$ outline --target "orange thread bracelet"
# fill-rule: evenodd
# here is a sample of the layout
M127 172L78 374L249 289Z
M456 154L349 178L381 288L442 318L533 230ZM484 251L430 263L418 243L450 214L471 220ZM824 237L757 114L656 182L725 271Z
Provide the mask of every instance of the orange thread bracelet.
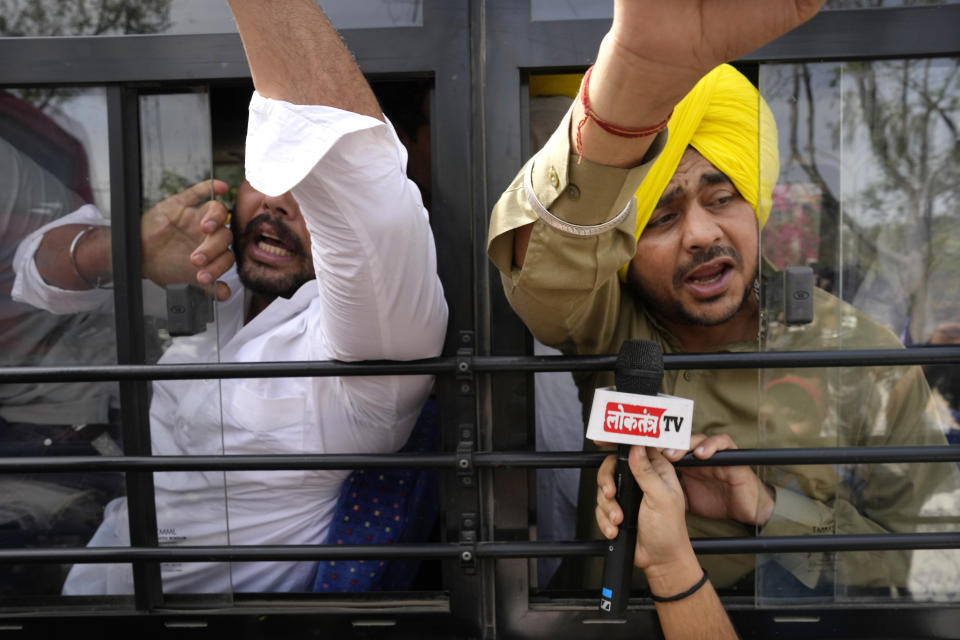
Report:
M650 127L635 129L624 127L605 121L596 114L590 105L588 94L590 77L593 69L592 65L587 70L584 76L583 86L580 96L584 114L577 126L576 135L576 148L578 155L578 164L583 158L581 129L588 119L593 121L605 131L616 136L628 138L637 138L650 136L658 133L666 128L673 111L662 121Z

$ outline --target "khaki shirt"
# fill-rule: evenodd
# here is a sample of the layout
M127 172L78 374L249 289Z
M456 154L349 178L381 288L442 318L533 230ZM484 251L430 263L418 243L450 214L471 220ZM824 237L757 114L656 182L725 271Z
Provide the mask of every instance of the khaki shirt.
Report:
M873 367L865 368L666 371L662 392L694 400L694 433L729 434L740 448L865 446L947 444L931 404L929 389L919 367ZM656 340L667 354L683 351L680 344L641 303L629 285L622 285L615 272L635 256L635 211L612 230L590 237L570 235L539 221L523 190L524 167L495 206L489 228L488 255L500 271L508 300L536 338L571 355L615 354L627 338ZM687 516L691 537L810 535L915 531L922 504L937 491L958 487L955 464L769 465L758 470L761 478L775 486L776 505L772 518L760 529L740 523ZM661 132L642 165L628 170L602 166L570 154L568 114L543 149L533 158L532 185L541 203L558 218L577 225L596 225L613 219L631 198L665 139ZM735 585L770 558L809 588L830 584L838 591L846 588L904 586L909 572L910 552L861 552L704 556L699 558L717 586ZM757 340L717 346L717 351L787 351L902 347L894 335L849 305L819 289L815 293L815 322L801 327L786 327L773 309L763 312ZM588 470L581 474L579 537L601 538L594 520L596 475ZM613 385L613 372L574 374L585 413L589 412L594 388ZM513 266L513 230L534 223L522 270ZM575 569L579 587L598 586L601 561L588 558L589 567ZM765 281L778 275L765 272Z

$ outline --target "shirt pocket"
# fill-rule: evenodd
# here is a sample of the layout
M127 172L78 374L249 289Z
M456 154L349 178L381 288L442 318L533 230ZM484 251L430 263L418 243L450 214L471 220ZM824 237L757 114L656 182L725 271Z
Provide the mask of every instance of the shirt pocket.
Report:
M246 384L225 384L223 391L223 406L225 451L228 455L273 453L288 454L299 454L303 452L306 415L306 402L304 396L281 396L265 394L261 386Z

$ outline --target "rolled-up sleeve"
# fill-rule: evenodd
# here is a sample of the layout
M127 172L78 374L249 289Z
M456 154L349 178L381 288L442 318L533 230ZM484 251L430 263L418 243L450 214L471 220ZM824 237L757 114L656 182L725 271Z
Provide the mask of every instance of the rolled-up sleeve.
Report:
M313 260L321 299L319 326L325 353L344 361L376 359L410 360L438 356L443 348L448 311L437 272L434 240L418 188L405 174L407 154L390 123L330 107L295 105L254 95L251 102L247 146L247 179L260 192L277 195L289 190L299 203L311 239ZM395 380L401 387L408 383Z
M665 132L658 135L640 166L628 169L600 165L571 153L569 140L570 112L568 112L545 146L526 164L503 194L492 211L488 234L488 256L501 273L505 292L512 306L537 338L546 344L568 350L572 341L582 353L590 352L604 343L601 316L615 315L619 302L619 284L616 278L617 269L633 257L636 247L634 235L636 215L635 207L618 223L602 233L577 235L549 225L540 219L524 187L524 178L529 169L532 189L541 205L562 222L580 226L601 225L613 220L629 205L634 194L665 142ZM522 269L513 264L514 231L532 222L533 226Z
M13 265L16 275L11 291L11 299L56 314L67 314L92 311L108 307L112 302L112 291L104 289L68 290L48 284L40 274L34 258L45 234L56 227L73 224L81 224L97 226L107 226L108 222L94 205L84 205L83 207L36 230L24 238L18 246L14 258Z

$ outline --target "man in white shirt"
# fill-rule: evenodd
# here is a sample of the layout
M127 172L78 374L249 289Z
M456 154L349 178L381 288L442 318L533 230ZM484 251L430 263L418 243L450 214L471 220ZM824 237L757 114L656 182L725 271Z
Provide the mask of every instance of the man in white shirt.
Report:
M250 105L246 167L231 234L223 206L200 201L226 187L217 181L192 188L143 214L143 274L161 285L195 280L217 294L217 319L198 335L175 339L159 362L408 359L432 357L441 353L448 313L437 274L434 243L419 192L404 174L406 153L357 67L325 17L311 0L262 5L258 0L230 0L250 64L256 91ZM156 381L150 411L154 455L391 452L404 444L432 385L430 376L240 379L201 381ZM316 544L324 542L345 471L155 473L158 526L162 544ZM15 295L32 304L62 313L109 304L110 293L98 288L109 275L109 237L95 208L85 207L29 237L18 250ZM305 590L313 579L314 562L172 563L163 566L164 588L169 591L210 593ZM65 584L65 594L129 593L133 588L129 565L75 565ZM126 506L123 498L109 505L91 546L129 545ZM233 240L237 269L226 247Z

